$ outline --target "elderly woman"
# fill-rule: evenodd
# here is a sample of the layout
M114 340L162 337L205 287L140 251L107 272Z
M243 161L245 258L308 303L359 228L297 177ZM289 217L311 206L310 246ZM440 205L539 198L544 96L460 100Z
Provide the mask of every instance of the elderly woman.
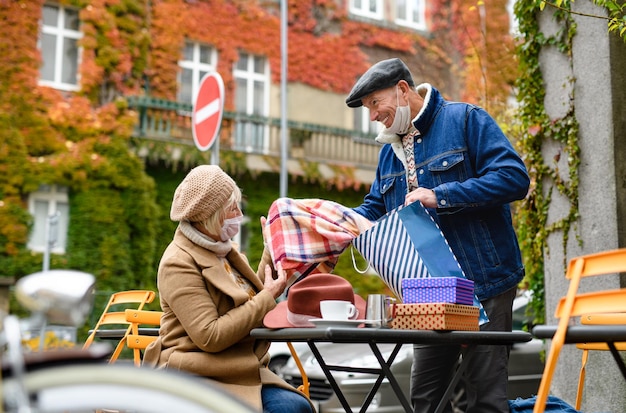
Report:
M252 269L244 255L237 251L230 239L238 233L243 216L239 206L241 193L235 182L216 165L202 165L191 170L175 191L170 214L171 220L180 221L173 240L164 252L159 265L157 283L163 313L159 338L145 350L144 364L161 368L178 369L214 380L225 386L229 392L259 410L269 413L297 412L310 413L314 410L307 398L267 368L269 342L251 338L249 334L252 328L261 327L264 315L276 306L276 298L284 291L286 283L284 270L278 265L275 279L269 254L265 252L257 273Z

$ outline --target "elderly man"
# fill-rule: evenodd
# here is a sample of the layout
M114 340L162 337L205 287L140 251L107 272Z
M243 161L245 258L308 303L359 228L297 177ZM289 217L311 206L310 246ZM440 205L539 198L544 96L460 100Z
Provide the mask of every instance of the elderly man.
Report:
M509 203L523 198L528 191L529 179L525 165L495 121L486 111L474 105L445 100L436 88L426 83L416 86L408 68L399 58L377 62L356 83L346 100L347 106L355 108L364 106L370 110L370 120L381 122L385 127L375 140L384 145L380 152L376 176L369 193L356 211L372 221L401 205L421 201L441 228L467 277L475 282L475 292L488 315L489 322L481 326L482 330L510 331L512 327L512 304L518 284L525 275L519 247L512 223ZM468 406L467 413L509 413L507 387L509 348L502 346L479 346L465 374ZM411 397L415 413L434 412L442 396L460 352L460 346L437 346L415 345Z

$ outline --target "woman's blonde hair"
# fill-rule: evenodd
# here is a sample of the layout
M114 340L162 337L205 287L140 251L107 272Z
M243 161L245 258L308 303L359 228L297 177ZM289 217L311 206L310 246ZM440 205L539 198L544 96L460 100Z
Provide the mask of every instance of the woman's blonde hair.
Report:
M213 234L220 234L222 226L229 209L235 204L239 205L241 201L242 196L241 191L239 187L235 187L229 198L228 198L223 207L204 221L200 223L205 229L208 233Z

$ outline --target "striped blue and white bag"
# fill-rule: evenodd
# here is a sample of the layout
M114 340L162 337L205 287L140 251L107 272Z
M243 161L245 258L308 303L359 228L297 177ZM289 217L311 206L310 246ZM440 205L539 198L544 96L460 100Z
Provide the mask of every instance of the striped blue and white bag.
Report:
M448 277L455 277L466 278L446 239L436 223L420 202L416 202L406 206L402 206L388 213L371 228L363 232L352 241L352 245L357 250L400 300L402 300L402 278ZM480 308L480 325L489 320L479 300L474 295L474 305Z

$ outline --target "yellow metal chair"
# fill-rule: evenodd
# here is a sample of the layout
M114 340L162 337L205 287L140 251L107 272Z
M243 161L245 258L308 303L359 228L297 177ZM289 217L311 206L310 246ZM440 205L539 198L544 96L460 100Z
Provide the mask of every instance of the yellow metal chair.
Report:
M139 334L139 327L142 325L146 326L147 325L155 327L160 326L160 320L163 313L162 311L153 311L143 310L125 309L125 320L131 324L131 333L126 338L126 345L133 350L133 356L134 364L139 367L141 365L142 355L142 351L151 343L157 339L157 336Z
M131 323L126 320L125 312L119 309L123 305L127 306L133 304L136 308L140 310L147 304L152 302L156 295L154 291L148 290L130 290L113 293L103 311L101 316L83 345L84 349L88 348L94 340L98 332L114 328L125 328L127 329L118 343L109 360L110 364L116 361L127 341L126 338L131 331Z
M569 262L566 274L569 284L567 294L560 301L557 306L555 315L558 320L557 329L553 337L537 396L533 413L543 413L545 408L556 364L563 345L571 318L605 313L626 313L626 289L617 289L583 293L578 292L581 279L587 277L620 273L626 271L626 249L619 249L576 257Z
M575 406L576 410L580 410L585 379L586 367L588 360L590 350L599 351L608 351L609 349L607 343L579 343L575 345L582 350L582 360L577 391L577 394ZM581 324L590 325L626 325L626 313L605 313L603 314L586 314L581 317ZM626 343L616 343L615 346L618 351L626 351Z

